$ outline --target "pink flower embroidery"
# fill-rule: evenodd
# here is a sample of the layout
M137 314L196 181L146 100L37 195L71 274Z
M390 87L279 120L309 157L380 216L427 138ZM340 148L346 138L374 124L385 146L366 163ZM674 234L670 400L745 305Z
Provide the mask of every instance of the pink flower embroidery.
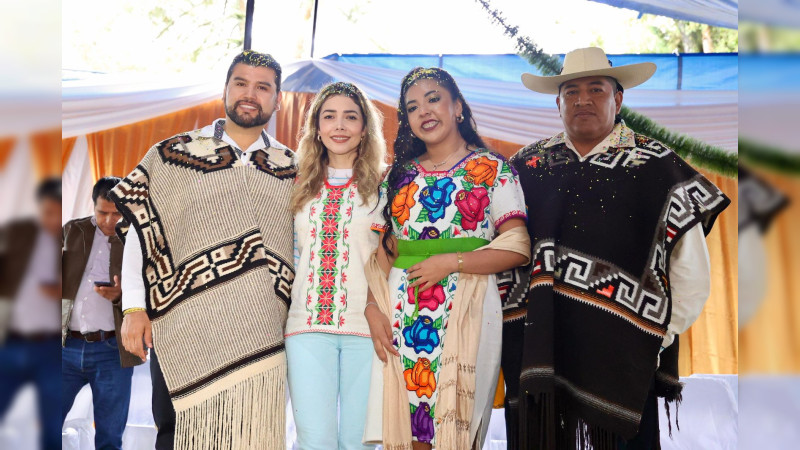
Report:
M319 303L321 306L326 307L332 305L333 301L333 297L331 293L325 292L320 294Z
M323 240L322 245L322 250L326 252L332 252L336 250L336 240L331 238L327 238Z
M325 219L322 226L323 227L323 231L327 233L333 233L337 232L338 224L335 219L329 218L330 219Z
M334 215L338 213L338 208L340 206L336 203L329 203L324 206L324 213L328 215Z
M324 309L320 311L317 317L317 321L321 324L326 325L331 325L332 323L332 313L330 310Z
M334 189L332 190L331 190L328 196L328 197L330 201L337 201L342 199L343 193L341 189Z
M439 284L437 284L432 287L424 291L419 291L418 296L419 306L420 310L426 308L432 311L436 310L438 306L444 303L445 297L444 288ZM414 288L408 288L408 303L413 304L414 302Z
M335 267L336 261L336 260L333 256L329 255L324 255L321 260L320 264L323 269L327 270L331 270Z
M484 220L485 214L485 209L489 204L488 194L485 188L477 187L470 192L463 190L459 191L456 195L455 205L461 214L461 225L464 230L476 230L478 224Z

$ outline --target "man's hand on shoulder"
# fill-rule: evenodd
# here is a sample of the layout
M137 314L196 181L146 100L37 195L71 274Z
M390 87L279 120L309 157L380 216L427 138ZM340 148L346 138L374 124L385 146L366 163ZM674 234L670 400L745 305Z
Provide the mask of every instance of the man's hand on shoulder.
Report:
M146 311L136 311L125 314L121 329L123 347L129 352L141 358L143 362L146 361L146 352L145 348L152 348L152 329L150 321Z

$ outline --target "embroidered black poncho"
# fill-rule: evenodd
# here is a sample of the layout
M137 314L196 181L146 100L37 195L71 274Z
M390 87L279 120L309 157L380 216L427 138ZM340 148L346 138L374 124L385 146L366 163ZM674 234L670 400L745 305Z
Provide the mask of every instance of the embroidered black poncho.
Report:
M616 448L618 438L628 439L636 435L647 395L653 383L661 343L671 316L671 296L668 265L671 251L684 233L700 222L707 235L717 215L731 202L720 190L664 145L618 124L609 151L581 160L566 146L563 134L526 146L511 159L519 174L528 206L528 227L533 248L525 321L512 322L504 337L504 372L509 383L507 420L520 427L518 436L509 436L510 448L563 449L574 448L578 439L591 442L595 449ZM677 376L677 344L661 354L661 366L655 378L657 394L670 400L679 399L680 387Z

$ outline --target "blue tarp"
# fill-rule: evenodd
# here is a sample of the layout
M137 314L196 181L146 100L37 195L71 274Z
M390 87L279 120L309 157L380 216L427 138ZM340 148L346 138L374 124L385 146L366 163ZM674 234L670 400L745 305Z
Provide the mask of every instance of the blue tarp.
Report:
M648 61L656 64L658 68L654 76L638 89L675 90L736 90L738 86L738 53L716 53L714 54L685 54L681 55L667 54L609 55L612 64L616 66ZM327 59L362 65L406 71L418 66L429 67L442 67L456 77L483 79L512 82L519 82L521 73L526 72L541 74L539 70L517 54L485 55L457 54L431 55L354 54L333 54L325 57ZM557 55L562 61L564 55Z

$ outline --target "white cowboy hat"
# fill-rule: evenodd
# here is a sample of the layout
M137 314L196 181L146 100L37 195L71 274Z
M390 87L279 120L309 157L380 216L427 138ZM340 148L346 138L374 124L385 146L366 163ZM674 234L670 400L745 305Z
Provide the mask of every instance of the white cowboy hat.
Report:
M654 73L656 69L656 64L649 62L631 64L617 67L613 67L602 49L595 47L588 47L574 50L566 54L564 59L563 68L560 74L555 76L539 76L524 72L521 76L523 84L529 89L536 92L547 94L559 94L559 88L564 82L574 79L592 76L609 76L615 78L624 89L635 87L647 81Z

